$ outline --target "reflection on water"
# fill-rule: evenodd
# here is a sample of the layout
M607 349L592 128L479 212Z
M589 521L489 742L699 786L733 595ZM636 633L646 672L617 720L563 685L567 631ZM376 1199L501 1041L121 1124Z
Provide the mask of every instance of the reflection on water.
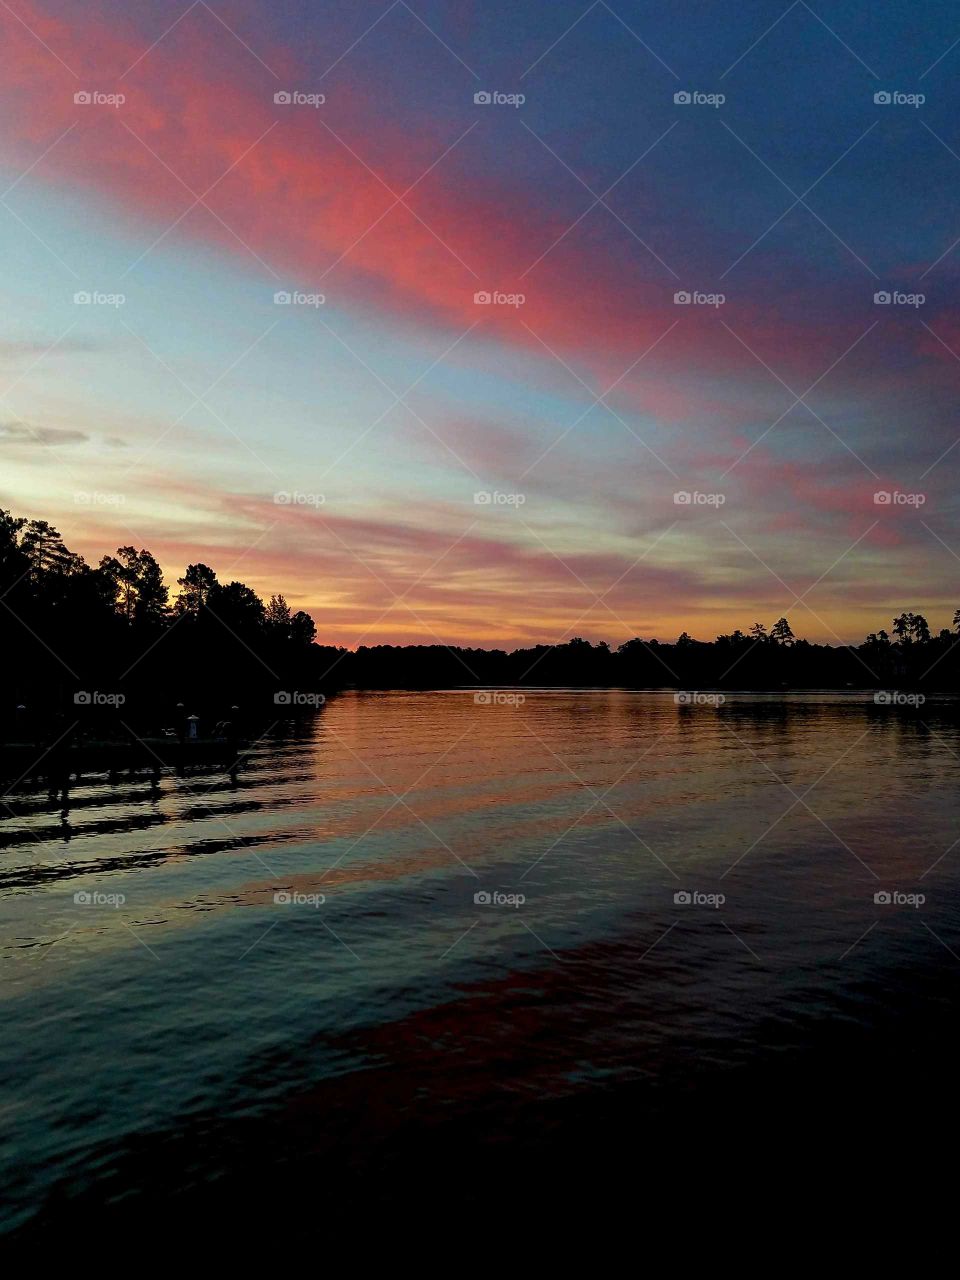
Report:
M725 706L677 706L669 693L527 691L523 704L477 703L468 692L348 694L330 703L305 738L262 741L234 776L212 771L83 780L65 800L22 789L7 797L0 833L0 957L3 961L2 1168L10 1226L129 1217L169 1199L185 1214L251 1196L323 1194L334 1206L398 1197L411 1161L455 1163L469 1149L471 1178L511 1178L520 1155L539 1178L564 1149L585 1150L642 1116L645 1131L681 1097L707 1107L722 1080L725 1100L802 1069L806 1087L839 1061L904 1064L934 1087L943 1064L938 1040L960 976L956 781L960 764L957 704L948 699L911 710L876 706L867 694L729 695Z

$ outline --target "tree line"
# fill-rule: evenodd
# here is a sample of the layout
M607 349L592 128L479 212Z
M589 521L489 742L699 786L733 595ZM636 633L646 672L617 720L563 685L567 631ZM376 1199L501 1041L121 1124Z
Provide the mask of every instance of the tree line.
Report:
M576 637L557 645L538 645L511 651L429 646L363 646L349 656L349 678L361 687L433 687L478 684L496 686L555 686L704 689L924 688L949 690L960 688L960 609L954 615L954 631L944 629L934 636L922 615L904 612L893 621L892 636L883 630L869 635L861 645L823 645L796 638L787 618L780 618L769 627L760 622L704 643L683 632L674 643L635 637L615 648Z
M159 563L149 551L125 545L93 566L66 546L58 530L45 520L29 520L0 510L0 635L4 656L0 712L7 723L25 710L54 709L70 715L74 708L124 708L132 719L147 709L169 720L179 703L192 712L217 713L236 704L248 710L272 703L276 694L294 689L322 687L324 671L343 651L316 644L316 625L305 611L291 611L282 594L273 594L266 603L241 581L221 582L213 569L202 563L188 565L171 600Z
M241 581L221 582L214 569L202 563L188 564L171 598L158 562L149 551L128 544L92 566L66 546L58 530L45 520L29 520L0 510L0 633L5 657L0 696L1 733L24 707L70 711L71 705L125 706L131 718L146 712L161 717L182 703L181 712L212 713L236 706L263 714L313 703L301 694L353 685L370 688L490 685L711 688L919 687L953 689L960 687L960 609L954 616L954 629L932 634L924 615L904 611L892 620L891 630L872 633L859 645L819 645L797 638L785 617L701 642L683 632L673 644L635 637L616 648L577 637L558 644L506 650L437 645L337 647L318 643L315 622L305 611L292 611L279 592L265 601Z

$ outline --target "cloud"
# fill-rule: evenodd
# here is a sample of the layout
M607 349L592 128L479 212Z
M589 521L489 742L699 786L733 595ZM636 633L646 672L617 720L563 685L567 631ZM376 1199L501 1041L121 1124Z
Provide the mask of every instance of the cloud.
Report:
M81 431L48 427L37 427L21 422L0 423L0 444L46 446L68 445L88 442L92 437Z
M480 338L528 350L549 363L551 352L574 354L578 373L600 391L680 319L658 356L657 377L664 400L679 370L699 369L761 377L745 350L709 316L673 306L674 279L618 225L588 235L577 227L546 259L542 255L569 229L580 207L555 208L519 174L502 174L484 163L481 135L465 136L476 115L428 121L377 115L377 85L370 80L339 84L324 112L278 113L271 98L276 83L244 60L241 71L225 60L223 33L201 8L143 58L143 36L117 22L69 25L23 3L19 14L67 64L132 70L122 113L81 115L64 89L62 68L26 27L1 13L0 69L18 99L17 127L6 130L2 150L11 161L28 163L49 148L31 180L69 185L126 212L135 223L201 238L257 269L250 251L307 286L325 278L325 292L394 318L464 331L478 320ZM829 316L780 314L773 353L769 322L776 303L729 306L730 320L747 344L780 364L813 363L815 377L837 353L847 326L837 306ZM492 288L527 295L523 308L475 306L474 292ZM294 73L284 49L262 48L264 60ZM538 142L526 137L517 144L532 163L544 159ZM190 198L183 184L210 197L180 222ZM643 397L655 408L658 392L645 375ZM660 245L667 257L680 255L679 235L675 244ZM415 185L402 204L395 197Z
M83 354L103 349L103 343L81 338L57 340L53 339L0 340L0 360L14 360L26 357L42 357L66 354Z

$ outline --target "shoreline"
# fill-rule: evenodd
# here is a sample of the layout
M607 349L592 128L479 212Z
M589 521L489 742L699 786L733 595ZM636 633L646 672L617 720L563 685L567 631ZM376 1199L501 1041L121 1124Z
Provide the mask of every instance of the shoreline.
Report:
M180 770L194 764L218 770L236 771L260 741L295 741L303 737L302 729L323 709L319 707L268 727L262 735L248 730L243 735L179 739L146 731L141 736L128 729L116 737L102 735L79 741L68 730L65 739L45 741L0 737L0 779L10 783L9 790L45 781L54 792L87 775L158 774L164 769ZM921 694L894 689L883 691L867 687L765 688L745 689L609 686L543 685L503 685L431 687L399 686L343 690L356 695L431 694L442 696L474 695L467 705L497 705L501 700L517 709L526 695L658 695L675 700L678 714L706 709L718 714L737 703L774 704L780 701L814 702L817 698L839 699L879 715L894 712L914 716L928 703L946 710L960 704L960 693L947 689Z

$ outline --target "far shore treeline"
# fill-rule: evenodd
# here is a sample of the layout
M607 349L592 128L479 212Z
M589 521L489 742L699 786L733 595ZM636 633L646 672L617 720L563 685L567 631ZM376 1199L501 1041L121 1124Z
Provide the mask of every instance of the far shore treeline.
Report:
M247 717L289 716L320 701L314 695L353 685L363 688L568 685L690 689L917 688L950 690L960 688L960 611L954 618L954 630L932 635L924 616L905 611L857 646L811 644L795 637L785 617L701 643L684 634L674 643L633 638L615 648L577 638L510 652L445 646L362 646L354 651L318 643L315 621L303 611L291 611L280 593L265 602L241 581L220 582L214 569L200 563L187 566L171 600L156 559L146 550L125 545L93 567L66 547L58 531L44 520L25 520L0 510L0 636L4 657L0 694L1 731L9 739L19 716L117 709L139 723L169 721L179 703L188 714L220 715L237 705Z

